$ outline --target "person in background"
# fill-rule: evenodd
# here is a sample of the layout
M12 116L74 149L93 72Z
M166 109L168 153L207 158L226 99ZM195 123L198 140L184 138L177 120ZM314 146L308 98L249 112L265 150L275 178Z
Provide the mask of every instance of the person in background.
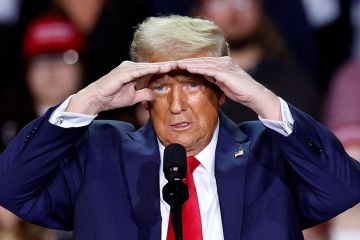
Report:
M310 75L315 84L318 85L318 70L318 49L314 33L306 17L304 7L301 0L295 0L291 1L285 0L272 0L262 2L264 8L268 16L269 16L280 33L283 39L286 44L287 48L301 68L305 69L306 73Z
M319 89L323 97L326 95L329 84L335 73L352 55L353 38L354 30L352 27L351 14L352 4L353 0L320 0L316 1L310 0L300 0L305 14L306 19L311 29L315 39L318 56L317 70L318 74Z
M33 101L33 109L36 115L42 115L47 109L60 101L65 99L68 95L77 91L82 85L83 78L82 74L83 72L82 65L80 61L80 53L84 51L85 45L85 40L81 33L74 27L70 21L66 20L63 16L54 13L50 13L36 19L31 23L25 34L23 50L27 63L27 71L26 75L27 85Z
M23 126L29 121L35 117L42 115L47 109L63 100L68 96L78 91L83 85L83 67L80 58L86 47L86 42L84 37L70 21L62 15L54 12L50 12L34 19L29 25L24 35L22 52L24 57L26 70L26 81L23 88L15 85L12 91L8 91L6 100L1 103L0 129L0 150L1 152ZM3 209L0 212L2 222L0 236L14 236L9 239L24 240L32 239L29 231L33 231L34 227L31 225L22 221L13 214ZM37 239L55 239L55 233L36 227L34 233L39 234ZM69 239L71 233L59 231L57 239ZM42 232L52 237L40 238Z
M349 155L360 162L360 110L359 106L360 100L360 86L359 82L360 70L360 59L353 59L345 63L336 73L330 86L328 95L325 103L324 114L324 122L334 133L341 141ZM343 213L332 220L328 225L330 240L356 240L360 239L360 206L359 204Z
M266 13L261 0L203 0L197 2L193 14L205 17L213 21L222 28L227 39L230 45L231 55L235 62L261 83L273 91L282 96L288 101L316 118L319 116L319 100L315 86L301 68L292 59L279 33ZM229 101L223 107L224 112L235 122L256 119L254 114L233 101ZM238 112L239 107L243 110Z
M110 0L53 0L55 8L64 13L71 21L87 38L87 48L85 54L85 58L87 66L87 79L85 79L87 84L91 83L105 74L115 67L121 62L129 58L128 47L131 41L134 27L149 15L149 9L147 1L139 0L126 1Z
M54 0L54 7L65 13L78 28L87 38L87 49L84 56L87 76L85 80L87 85L104 75L123 61L129 58L128 47L132 37L134 27L143 20L150 14L149 5L149 1L137 0L126 1L110 0ZM128 108L116 109L98 114L98 119L116 119L129 122L139 127L139 125L135 118L135 112L134 107L126 107ZM170 5L174 4L171 1Z
M76 29L72 23L63 16L54 12L50 12L35 19L29 25L25 33L23 41L23 54L26 68L25 81L23 86L14 86L8 93L1 105L0 130L0 150L4 148L24 125L31 119L44 113L50 107L65 99L69 94L73 94L83 86L83 67L80 58L85 49L85 37Z

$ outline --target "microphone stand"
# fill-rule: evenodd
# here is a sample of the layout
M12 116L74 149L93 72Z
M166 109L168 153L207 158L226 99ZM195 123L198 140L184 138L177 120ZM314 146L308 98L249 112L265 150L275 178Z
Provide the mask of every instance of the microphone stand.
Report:
M189 197L188 189L185 183L184 184L182 180L172 180L174 181L169 181L163 188L163 197L164 199L170 206L171 211L172 215L172 226L174 231L175 239L178 240L183 240L182 221L182 206L183 204Z
M182 204L179 203L179 201L175 201L175 204L172 210L171 209L172 215L172 226L174 231L174 235L176 240L183 240L182 223Z

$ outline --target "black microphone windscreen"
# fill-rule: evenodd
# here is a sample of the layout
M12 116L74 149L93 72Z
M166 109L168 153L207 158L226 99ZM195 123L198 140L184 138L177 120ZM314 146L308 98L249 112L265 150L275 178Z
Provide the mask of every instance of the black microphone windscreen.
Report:
M182 180L185 177L187 169L186 152L185 148L182 145L174 143L176 144L171 144L166 147L164 151L163 168L164 173L166 179L171 180L168 178L177 177L181 177Z

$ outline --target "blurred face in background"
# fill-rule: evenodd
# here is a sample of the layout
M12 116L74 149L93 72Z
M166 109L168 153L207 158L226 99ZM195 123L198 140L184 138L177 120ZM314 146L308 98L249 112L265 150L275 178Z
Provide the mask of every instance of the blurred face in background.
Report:
M78 54L74 51L71 50L64 53L58 54L46 54L38 55L32 58L28 66L27 79L30 92L35 101L44 102L54 104L65 99L70 95L79 90L82 84L82 67L78 60Z
M245 39L253 34L259 27L261 23L262 19L262 12L261 5L258 0L203 0L198 10L198 14L202 16L206 17L214 21L224 32L227 39L230 43L239 40Z

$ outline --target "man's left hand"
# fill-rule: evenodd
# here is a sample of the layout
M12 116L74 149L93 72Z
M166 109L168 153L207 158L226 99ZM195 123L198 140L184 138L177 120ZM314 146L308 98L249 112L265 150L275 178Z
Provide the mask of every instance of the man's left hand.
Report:
M269 90L255 80L238 65L234 63L230 57L226 56L224 57L208 57L184 59L178 61L178 67L194 74L201 74L209 81L220 87L220 88L228 98L240 103L256 112L263 119L282 120L281 116L280 103L279 98Z

